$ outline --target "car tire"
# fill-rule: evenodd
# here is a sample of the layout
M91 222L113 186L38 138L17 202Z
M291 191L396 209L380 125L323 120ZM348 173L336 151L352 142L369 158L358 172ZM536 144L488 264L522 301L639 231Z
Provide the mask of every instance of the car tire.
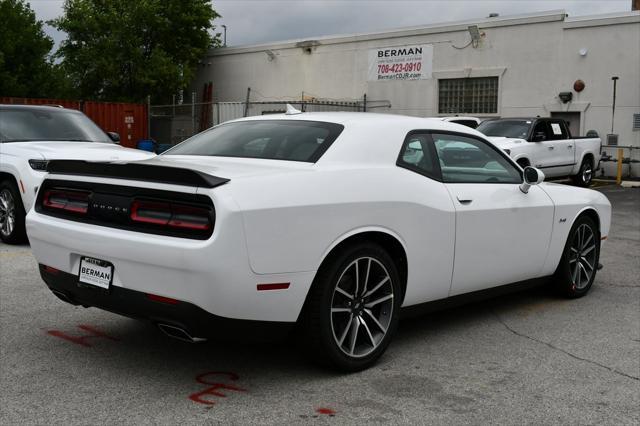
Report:
M320 269L315 278L304 308L302 326L302 341L304 348L316 361L346 372L360 371L373 365L386 350L397 327L402 293L399 275L396 266L387 252L377 244L361 242L341 250L330 258Z
M5 180L0 183L0 239L7 244L20 244L26 242L25 213L21 197L14 182Z
M589 187L593 179L594 172L593 167L593 160L590 158L585 158L582 163L577 175L572 176L572 179L575 184L582 187Z
M578 298L584 296L590 289L593 283L598 269L600 249L600 234L594 221L590 217L581 216L574 223L569 233L559 265L553 277L552 284L555 291L566 298Z

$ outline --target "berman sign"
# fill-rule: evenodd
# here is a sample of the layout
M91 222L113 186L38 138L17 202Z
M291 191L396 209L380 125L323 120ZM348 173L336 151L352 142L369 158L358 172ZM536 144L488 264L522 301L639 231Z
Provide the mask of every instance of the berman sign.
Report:
M433 45L412 45L410 46L390 47L371 49L369 52L369 58L368 81L399 80L407 80L430 79L432 75Z

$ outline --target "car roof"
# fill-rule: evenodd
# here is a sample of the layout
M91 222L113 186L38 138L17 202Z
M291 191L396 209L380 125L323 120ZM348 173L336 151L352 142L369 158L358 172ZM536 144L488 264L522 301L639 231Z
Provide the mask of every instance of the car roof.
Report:
M70 109L55 105L35 105L13 104L0 104L0 109L5 110L30 110L53 111L60 111L62 110L74 113L79 113L80 111L74 109Z
M304 112L295 114L271 114L267 115L246 117L226 122L227 123L249 121L280 120L294 120L327 122L351 126L362 125L380 125L382 122L384 126L393 125L404 128L433 130L456 131L460 132L462 130L466 133L476 133L473 129L462 125L441 120L440 118L430 118L393 114L389 114L362 112Z
M387 114L363 112L307 112L294 114L277 114L242 118L221 124L223 126L229 123L276 120L288 120L311 121L339 124L346 128L339 138L346 138L347 142L332 144L330 149L318 160L324 163L341 162L345 157L360 162L376 162L376 155L380 160L389 155L397 155L397 152L391 153L382 153L388 149L395 149L393 141L402 143L410 132L416 131L445 132L461 134L487 140L486 136L476 130L461 124L441 120L437 118L430 118L392 114ZM360 159L362 150L367 150L367 160Z

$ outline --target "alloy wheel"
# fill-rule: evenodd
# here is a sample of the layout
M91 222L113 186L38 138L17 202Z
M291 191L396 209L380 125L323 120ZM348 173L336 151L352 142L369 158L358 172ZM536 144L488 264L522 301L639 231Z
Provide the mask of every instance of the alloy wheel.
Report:
M576 289L580 290L584 288L589 284L596 269L596 256L597 252L596 247L596 238L592 228L588 225L583 223L575 231L570 249L569 260L572 284Z
M380 346L390 326L393 313L393 302L394 294L392 281L389 273L382 263L372 257L360 257L349 264L342 272L335 285L332 297L330 314L332 331L335 342L342 352L351 357L359 358L367 356Z
M0 193L0 233L6 237L10 236L13 232L15 225L16 218L15 207L15 202L11 193L8 189L3 189Z

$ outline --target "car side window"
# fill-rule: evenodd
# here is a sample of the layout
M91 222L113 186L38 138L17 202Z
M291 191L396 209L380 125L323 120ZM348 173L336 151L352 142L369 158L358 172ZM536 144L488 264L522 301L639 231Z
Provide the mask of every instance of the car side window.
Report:
M550 131L549 140L558 140L567 139L568 136L563 122L557 121L550 121L549 123Z
M397 165L427 176L434 179L440 180L440 174L436 156L431 143L430 136L425 133L410 133L406 138L397 161Z
M473 138L455 134L442 134L432 133L433 142L438 157L443 181L447 183L521 183L522 179L519 170L495 148L491 146L488 142Z
M549 132L548 123L545 121L538 121L535 126L533 130L532 137L533 141L538 142L552 139Z

